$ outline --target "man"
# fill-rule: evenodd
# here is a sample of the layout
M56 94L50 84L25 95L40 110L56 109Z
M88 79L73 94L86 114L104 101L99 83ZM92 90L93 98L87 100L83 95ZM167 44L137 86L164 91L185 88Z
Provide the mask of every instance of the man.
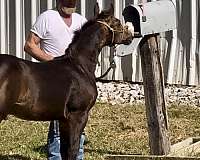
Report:
M87 21L84 17L75 12L76 8L76 0L56 0L56 10L48 10L42 13L37 19L31 30L30 34L29 34L24 47L24 50L29 54L36 59L40 61L47 61L51 60L55 57L65 54L65 50L71 42L74 35L74 31L80 29L83 24ZM58 121L51 121L50 124L48 136L48 160L61 160L60 147L60 141L59 126ZM81 136L79 153L76 159L83 159L83 149L84 135L82 134Z

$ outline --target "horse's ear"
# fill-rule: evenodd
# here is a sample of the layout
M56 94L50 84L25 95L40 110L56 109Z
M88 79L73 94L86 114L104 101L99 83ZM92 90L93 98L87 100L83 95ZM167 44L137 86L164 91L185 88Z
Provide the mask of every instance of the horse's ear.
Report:
M111 2L109 11L110 15L114 15L114 7L112 3Z
M97 18L100 12L99 4L97 3L96 2L94 9L94 18Z

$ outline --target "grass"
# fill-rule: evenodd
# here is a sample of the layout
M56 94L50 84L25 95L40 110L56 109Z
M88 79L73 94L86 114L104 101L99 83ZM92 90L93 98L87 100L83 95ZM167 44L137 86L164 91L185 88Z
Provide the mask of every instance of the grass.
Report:
M85 145L85 160L101 160L105 154L149 154L148 139L146 124L145 107L141 105L130 106L130 105L123 106L104 104L96 104L91 111L89 120L85 131L90 143ZM24 121L11 116L10 115L9 120L1 122L0 129L0 160L29 160L36 159L41 160L46 159L46 143L48 128L48 122L36 122ZM200 136L200 108L184 106L174 106L169 107L168 111L170 128L171 143L173 144L192 136Z

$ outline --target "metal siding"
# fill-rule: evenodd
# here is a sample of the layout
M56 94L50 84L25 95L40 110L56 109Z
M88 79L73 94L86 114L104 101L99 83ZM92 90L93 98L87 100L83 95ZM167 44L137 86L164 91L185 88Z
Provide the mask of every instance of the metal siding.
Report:
M12 35L11 40L12 38L11 44L14 43L15 43L15 47L14 45L12 54L17 56L18 57L24 58L23 49L21 46L23 46L24 38L24 24L25 24L23 19L24 17L24 6L23 8L24 4L24 0L16 0L15 3L15 8L14 12L13 21L15 21L15 27L14 27L11 25L12 28L16 28L13 30L15 34L10 34ZM9 24L11 24L10 22Z
M12 0L7 0L7 8L8 6L7 10L8 14L7 12L9 18L8 21L7 27L8 27L8 53L14 55L16 54L16 26L17 21L16 16L18 15L14 15L17 13L15 13L16 11L15 5L17 2L17 0L13 2ZM18 25L21 25L20 21Z
M6 37L7 37L6 34L7 33L6 28L6 19L7 21L6 17L6 13L5 11L6 5L5 0L1 0L0 3L0 16L1 14L0 19L0 42L1 40L0 46L0 50L2 54L5 54L6 52L6 40L7 42Z
M163 67L165 82L171 84L175 84L200 85L200 55L199 57L200 49L200 23L199 19L200 15L200 0L171 0L176 4L178 26L177 30L166 32L160 34L160 39L161 59ZM11 54L29 60L34 60L29 55L24 53L23 48L24 43L27 36L38 15L47 9L55 8L55 0L0 0L0 41L1 39L0 48L0 52L3 54ZM123 80L137 82L142 82L140 55L137 50L130 55L116 58L117 63L116 67L112 70L105 79L112 80ZM95 0L97 1L91 0L86 1L84 0L78 0L77 10L89 19L93 16L93 8L96 2L99 2L100 8L104 9L109 7L110 3L114 3L115 11L115 16L119 18L124 22L122 15L123 8L130 4L142 3L150 0ZM105 47L99 57L99 62L96 72L99 75L105 72L109 66L114 54L113 48Z

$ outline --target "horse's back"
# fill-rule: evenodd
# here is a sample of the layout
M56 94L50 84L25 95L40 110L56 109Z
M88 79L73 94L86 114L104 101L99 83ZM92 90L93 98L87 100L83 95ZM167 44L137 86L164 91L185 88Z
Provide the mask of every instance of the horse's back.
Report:
M16 80L17 77L19 77L19 62L20 60L16 57L8 55L0 55L0 86L1 86L3 82L8 81L14 79Z

